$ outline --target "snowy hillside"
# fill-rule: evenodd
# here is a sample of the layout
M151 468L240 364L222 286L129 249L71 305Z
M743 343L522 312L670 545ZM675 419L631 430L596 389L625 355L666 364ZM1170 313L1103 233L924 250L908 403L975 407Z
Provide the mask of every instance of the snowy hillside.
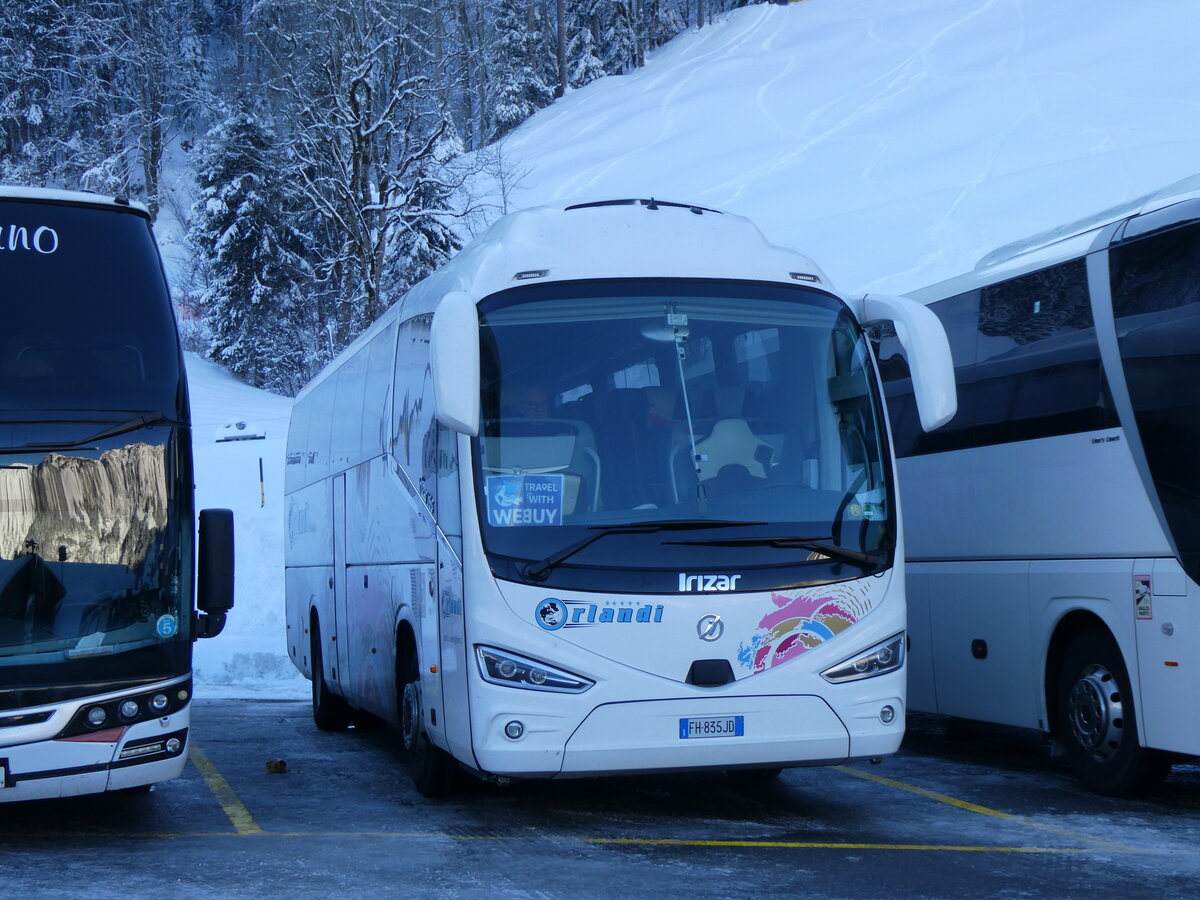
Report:
M765 5L743 8L704 30L689 32L657 52L642 71L594 82L531 118L504 145L507 166L528 172L508 200L510 209L569 199L648 196L692 202L740 213L757 222L773 241L808 252L846 292L911 290L966 270L996 246L1125 201L1200 170L1200 66L1196 61L1200 22L1179 0L1053 0L807 0L784 7ZM282 468L289 400L242 386L211 363L188 357L195 416L198 504L229 507L237 512L237 602L225 634L196 648L200 696L301 696L308 688L286 659L283 627ZM240 418L266 429L267 440L216 444L213 434L224 421ZM265 461L265 505L259 506L258 457Z
M504 145L508 164L530 172L509 200L510 209L567 199L650 195L705 205L749 216L773 241L809 253L844 292L912 290L968 269L995 246L1117 204L1200 170L1200 66L1196 61L1200 16L1180 0L1053 0L805 0L788 6L758 5L730 13L713 27L684 34L656 53L643 70L591 84L531 118Z

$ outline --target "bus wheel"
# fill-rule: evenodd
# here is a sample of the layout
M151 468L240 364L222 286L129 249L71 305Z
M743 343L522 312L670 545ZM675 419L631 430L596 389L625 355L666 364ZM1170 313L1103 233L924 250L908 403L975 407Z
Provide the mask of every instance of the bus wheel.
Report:
M401 700L401 725L403 744L408 757L410 771L415 787L425 797L434 798L447 796L453 791L456 772L456 765L453 759L429 740L424 724L420 698L419 681L410 681L404 685Z
M310 658L312 666L311 686L313 719L317 728L323 731L345 731L350 725L350 710L344 699L332 693L324 679L322 652L319 625L314 617L310 630L311 637Z
M1141 747L1138 738L1133 697L1128 677L1118 647L1105 630L1091 629L1081 634L1068 646L1058 678L1058 734L1066 749L1066 754L1082 783L1099 794L1121 796L1143 791L1161 782L1171 770L1171 759L1166 753Z

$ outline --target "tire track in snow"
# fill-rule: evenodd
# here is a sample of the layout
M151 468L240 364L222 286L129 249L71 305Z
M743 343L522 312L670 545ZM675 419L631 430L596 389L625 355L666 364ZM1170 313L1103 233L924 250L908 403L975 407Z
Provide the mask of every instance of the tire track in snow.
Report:
M643 92L647 93L666 82L674 82L658 105L662 124L654 138L609 160L602 166L589 172L582 172L561 184L554 195L558 200L570 196L578 196L597 185L612 171L619 168L626 162L643 154L664 142L676 133L678 114L675 101L687 91L692 82L714 62L729 58L737 58L742 47L752 40L780 11L769 7L759 7L756 11L758 21L748 23L742 35L731 42L721 42L718 49L698 53L688 52L693 58L685 75L679 76L680 63L668 68L647 83ZM697 44L708 44L722 34L720 29L728 26L728 19L710 26L710 31Z

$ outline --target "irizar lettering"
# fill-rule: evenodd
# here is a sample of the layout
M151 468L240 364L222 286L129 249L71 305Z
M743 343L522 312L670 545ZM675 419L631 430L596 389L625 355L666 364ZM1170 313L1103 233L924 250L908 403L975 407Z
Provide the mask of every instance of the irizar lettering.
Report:
M698 574L690 575L680 572L678 586L678 592L733 591L742 575L704 575Z

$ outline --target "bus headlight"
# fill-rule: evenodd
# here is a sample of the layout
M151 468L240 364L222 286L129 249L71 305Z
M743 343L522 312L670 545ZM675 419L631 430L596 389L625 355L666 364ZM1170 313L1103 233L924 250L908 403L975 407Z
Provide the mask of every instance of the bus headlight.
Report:
M481 676L489 683L532 690L568 693L582 693L595 684L590 680L514 653L477 645L476 650Z
M837 665L825 670L820 675L832 684L864 679L896 671L902 667L904 660L905 634L902 632Z

